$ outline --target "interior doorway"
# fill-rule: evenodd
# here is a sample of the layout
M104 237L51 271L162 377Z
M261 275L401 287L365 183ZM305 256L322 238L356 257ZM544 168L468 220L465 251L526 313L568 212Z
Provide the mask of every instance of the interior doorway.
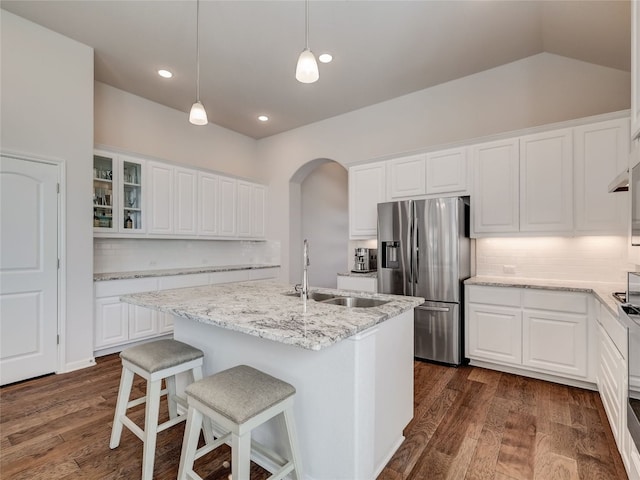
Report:
M309 281L311 286L319 287L336 288L337 274L346 271L348 266L347 254L349 237L348 228L348 177L347 170L337 162L326 159L317 159L302 166L291 179L290 186L291 215L290 252L290 282L295 284L300 283L302 276L302 240L309 239L310 251Z
M59 208L58 195L59 169L57 165L14 158L2 155L0 162L0 384L6 384L56 371L58 363L58 228Z

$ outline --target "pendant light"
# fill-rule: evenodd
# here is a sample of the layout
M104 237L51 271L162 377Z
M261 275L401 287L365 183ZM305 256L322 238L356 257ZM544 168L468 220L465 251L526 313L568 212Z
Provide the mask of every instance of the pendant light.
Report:
M305 0L305 48L299 56L296 69L296 79L302 83L315 83L319 78L318 66L314 55L309 48L308 36L309 26L309 15L308 10L309 4L309 0Z
M200 55L199 46L199 0L197 0L196 38L196 101L191 108L189 118L189 122L195 125L207 125L208 123L207 115L204 107L200 100L199 94L200 92L200 64L199 59Z

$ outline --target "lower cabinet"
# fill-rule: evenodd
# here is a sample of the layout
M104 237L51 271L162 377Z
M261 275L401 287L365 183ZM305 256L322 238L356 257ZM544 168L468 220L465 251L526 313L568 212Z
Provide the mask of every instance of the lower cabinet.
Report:
M339 275L337 278L337 289L344 290L358 291L362 292L377 293L377 277L365 277L349 276Z
M466 313L465 317L466 345L466 356L472 360L513 367L520 369L588 381L592 381L595 374L590 367L588 352L590 339L588 318L589 295L583 293L514 288L467 285L466 290Z
M623 435L629 435L626 429L626 422L627 368L626 361L603 327L599 324L599 361L597 377L597 383L601 398L615 439L621 452L624 452L623 443Z
M94 353L98 356L118 351L119 347L142 340L173 333L173 315L121 302L120 296L129 294L221 283L229 283L241 281L275 278L278 274L279 268L265 268L252 270L237 270L197 274L103 281L95 283L94 322Z

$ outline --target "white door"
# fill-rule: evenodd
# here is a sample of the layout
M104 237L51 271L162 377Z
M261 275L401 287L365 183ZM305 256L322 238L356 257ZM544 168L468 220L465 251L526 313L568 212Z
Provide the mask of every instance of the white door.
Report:
M57 318L58 304L57 300L58 276L57 270L58 248L57 234L58 220L58 166L23 160L18 160L2 156L0 160L0 381L2 385L53 372L57 369Z

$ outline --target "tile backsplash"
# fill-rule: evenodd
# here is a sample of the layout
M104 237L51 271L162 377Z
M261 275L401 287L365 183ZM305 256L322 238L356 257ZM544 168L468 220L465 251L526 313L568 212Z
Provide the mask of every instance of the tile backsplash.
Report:
M266 241L261 242L249 241L182 240L164 239L118 239L96 238L94 242L94 273L123 272L130 271L211 266L237 265L248 264L280 264L280 242Z
M635 265L629 263L627 256L627 236L590 236L586 237L538 237L516 238L484 238L476 240L476 275L512 277L595 281L610 282L626 282L626 272L636 270Z

